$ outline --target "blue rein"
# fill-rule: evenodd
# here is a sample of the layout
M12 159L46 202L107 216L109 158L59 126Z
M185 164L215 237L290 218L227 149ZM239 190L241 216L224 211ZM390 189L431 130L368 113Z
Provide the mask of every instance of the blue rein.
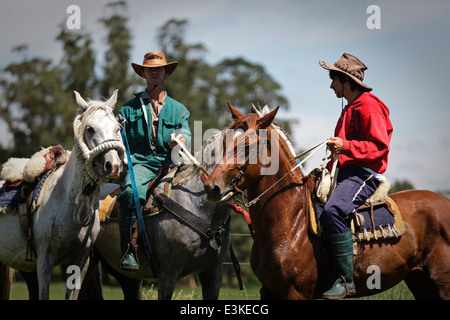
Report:
M139 198L137 192L137 185L136 187L134 172L132 164L130 152L128 142L124 131L122 128L121 133L122 138L125 148L126 154L128 161L128 166L130 178L132 186L133 193L136 210L135 214L138 220L142 238L147 258L150 264L154 279L158 277L157 270L153 258L152 253L145 228L145 225L141 209ZM118 118L119 123L122 123L125 119L120 115Z

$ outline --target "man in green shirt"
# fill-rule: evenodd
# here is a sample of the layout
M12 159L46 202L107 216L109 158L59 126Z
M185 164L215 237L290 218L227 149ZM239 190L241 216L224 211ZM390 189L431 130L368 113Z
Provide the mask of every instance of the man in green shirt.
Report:
M145 55L143 64L132 63L132 67L137 74L146 80L147 86L145 91L135 94L135 97L123 105L118 113L126 120L123 124L129 145L139 200L144 203L149 183L155 176L157 171L164 163L169 155L169 151L176 146L175 136L189 147L190 145L191 133L188 123L190 113L184 105L168 96L165 90L164 82L177 66L177 62L167 63L163 52L150 52ZM133 192L129 174L127 174L123 185L124 191L118 196L119 206L119 223L121 242L121 248L123 255L119 263L119 267L125 270L136 271L139 267L134 249L131 243L131 222L136 209L133 197Z

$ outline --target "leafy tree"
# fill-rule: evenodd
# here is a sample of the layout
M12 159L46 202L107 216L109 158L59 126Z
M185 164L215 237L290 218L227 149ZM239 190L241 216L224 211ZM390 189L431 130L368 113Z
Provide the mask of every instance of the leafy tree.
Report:
M393 193L398 192L404 190L414 189L414 187L412 183L407 180L396 180L394 184L391 185L390 193Z
M67 128L63 116L66 106L62 103L64 94L62 71L58 66L54 66L50 60L26 57L19 63L12 63L5 68L0 83L2 98L0 104L0 115L7 123L14 140L14 148L9 152L1 153L2 161L7 160L3 157L13 154L16 158L30 156L30 152L35 151L40 146L44 146L68 143L66 132ZM16 49L22 52L26 51L26 47L21 47Z
M95 63L94 52L92 48L92 40L89 34L83 32L69 31L63 23L60 27L61 30L56 39L62 43L64 53L62 61L63 70L64 86L65 91L73 92L74 90L79 92L88 97L93 97L94 89L96 82L94 71Z
M106 42L108 46L105 56L105 63L103 66L103 77L99 84L99 89L101 97L109 97L113 93L115 89L119 89L118 96L118 101L128 101L130 87L136 82L134 75L132 79L130 76L130 63L131 37L131 33L127 26L128 18L118 13L125 10L127 5L125 1L118 1L107 4L107 8L112 8L113 14L100 20L108 31Z
M248 113L252 104L264 106L266 104L272 107L279 105L285 108L288 106L286 98L281 95L278 91L281 89L280 85L267 74L263 66L249 62L240 56L240 58L226 59L221 62L215 67L216 71L216 79L215 88L216 86L215 100L217 105L222 101L230 101L231 104L240 107L246 108Z
M249 112L252 104L263 106L267 104L273 108L279 105L283 108L288 108L287 99L280 94L281 87L265 70L263 66L247 61L243 57L225 59L216 65L208 65L205 60L205 54L207 50L203 44L187 44L183 39L188 24L187 20L171 19L159 29L157 37L161 47L169 61L177 60L179 63L176 71L166 83L168 93L187 106L191 113L191 120L202 120L204 130L211 128L223 128L231 122L227 105L227 100L245 113Z
M193 120L202 120L204 130L211 128L218 128L217 116L213 114L213 110L210 106L210 98L213 88L212 84L215 76L214 70L205 61L204 56L207 51L203 44L188 44L183 40L188 22L184 20L171 19L159 29L157 36L161 49L165 54L168 61L178 61L178 65L176 70L166 82L166 89L170 95L184 104L189 110L191 114L191 128Z

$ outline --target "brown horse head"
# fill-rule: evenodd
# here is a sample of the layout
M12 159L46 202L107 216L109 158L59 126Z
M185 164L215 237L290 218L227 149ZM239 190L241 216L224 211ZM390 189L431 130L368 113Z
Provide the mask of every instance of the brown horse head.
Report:
M205 182L205 189L208 195L209 200L217 202L227 201L234 195L247 187L247 181L250 176L250 181L254 182L262 175L269 174L278 168L279 160L279 149L278 135L275 130L272 130L271 125L278 111L279 107L266 115L261 117L255 113L243 115L227 101L234 123L227 129L224 139L224 153L222 159L209 177Z

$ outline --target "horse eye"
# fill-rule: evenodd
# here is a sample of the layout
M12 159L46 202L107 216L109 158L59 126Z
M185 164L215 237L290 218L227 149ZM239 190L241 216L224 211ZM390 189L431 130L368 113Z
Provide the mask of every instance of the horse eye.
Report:
M88 126L86 129L89 134L94 134L95 133L95 129L92 127Z
M247 123L244 123L243 125L238 128L242 130L245 132L248 130L248 126Z

